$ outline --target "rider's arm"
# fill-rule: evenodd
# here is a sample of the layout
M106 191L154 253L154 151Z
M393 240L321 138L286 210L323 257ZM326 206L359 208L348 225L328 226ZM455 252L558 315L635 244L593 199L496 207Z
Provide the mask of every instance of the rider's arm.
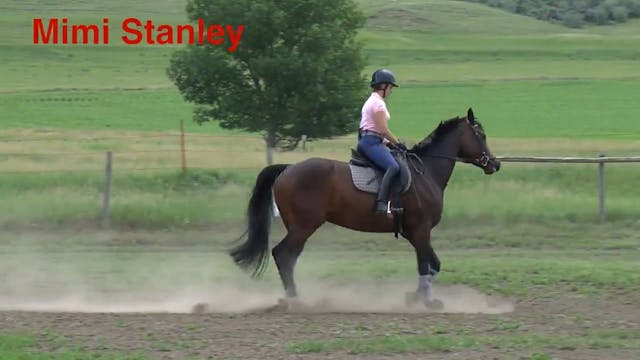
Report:
M398 144L399 140L393 135L387 125L386 118L386 111L379 111L374 113L374 120L376 124L376 127L380 132L383 137L388 140L394 144Z

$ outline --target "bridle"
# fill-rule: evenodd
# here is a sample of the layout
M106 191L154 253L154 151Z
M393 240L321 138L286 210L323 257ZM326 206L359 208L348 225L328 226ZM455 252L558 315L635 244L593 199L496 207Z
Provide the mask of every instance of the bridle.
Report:
M480 166L484 169L487 165L488 167L489 162L491 159L489 155L486 151L482 151L480 157L474 159L469 162L474 163ZM484 145L481 140L481 135L479 127L479 123L477 123L474 118L474 124L472 125L471 126L474 132L476 140L478 141L482 149L483 147L484 149Z
M484 169L487 167L491 159L491 158L487 152L483 151L479 157L471 159L451 156L439 154L425 154L425 156L436 158L441 158L456 162L469 163L477 165ZM407 153L407 156L416 159L420 164L420 169L416 168L417 167L410 162L415 170L422 175L424 172L424 165L421 159L414 153ZM470 125L474 131L475 137L480 143L481 135L478 122L474 122L474 124Z

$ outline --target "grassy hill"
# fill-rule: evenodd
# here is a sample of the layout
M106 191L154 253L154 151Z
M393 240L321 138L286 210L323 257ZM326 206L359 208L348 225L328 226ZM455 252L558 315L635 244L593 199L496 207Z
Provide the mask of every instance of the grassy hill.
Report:
M638 21L615 26L575 30L469 2L437 0L419 1L401 0L393 2L358 0L369 19L359 37L364 43L368 63L367 72L382 66L393 68L404 86L391 101L397 133L405 137L430 130L438 121L461 113L469 106L476 108L481 116L489 120L495 137L636 137L640 130L633 119L637 109L633 94L640 93L640 66L640 37L632 30L638 27ZM191 119L191 106L183 101L164 73L174 47L126 46L115 40L109 46L32 46L31 20L35 17L67 17L75 23L99 22L106 16L112 25L112 39L118 38L118 21L129 16L169 23L182 23L185 17L183 2L170 0L131 2L119 0L107 2L60 1L56 2L11 0L1 5L0 58L0 127L156 130L176 129L178 119ZM186 130L200 132L222 132L215 125L200 127L188 121Z
M411 0L388 1L378 0L357 0L368 17L367 30L421 32L435 34L487 34L494 35L499 34L522 35L562 32L567 31L567 28L531 18L510 13L483 5L464 1L428 0L421 1Z

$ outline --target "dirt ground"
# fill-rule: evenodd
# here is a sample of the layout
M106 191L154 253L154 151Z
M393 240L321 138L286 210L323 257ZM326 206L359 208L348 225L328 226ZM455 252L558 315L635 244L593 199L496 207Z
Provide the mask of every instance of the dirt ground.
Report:
M336 305L347 298L338 296L307 300L314 311L305 308L294 311L259 306L235 312L216 312L221 309L214 303L208 305L209 312L197 314L186 311L182 313L132 313L126 311L135 309L118 308L123 312L106 313L85 307L78 312L60 311L61 309L32 306L33 311L7 310L0 312L0 326L4 331L23 332L38 335L42 350L50 350L56 346L72 347L81 345L88 351L144 352L158 359L429 359L528 359L537 353L549 354L555 359L640 359L637 350L577 348L547 349L489 347L461 351L366 354L351 354L345 351L335 351L297 354L287 350L287 344L309 340L360 339L392 335L464 334L473 336L502 335L578 336L592 330L636 330L640 328L640 309L630 298L607 299L576 295L541 295L527 300L487 298L469 288L459 286L439 289L440 295L448 306L440 313L430 313L401 306L393 309L380 304L361 307L367 312L357 311L352 307L341 307ZM400 299L399 303L403 302L404 294L393 291L387 294L387 299Z

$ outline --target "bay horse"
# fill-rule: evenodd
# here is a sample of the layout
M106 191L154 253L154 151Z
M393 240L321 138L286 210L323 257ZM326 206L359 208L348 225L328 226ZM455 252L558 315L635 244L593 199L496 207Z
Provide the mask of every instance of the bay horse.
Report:
M271 251L281 279L287 299L296 299L297 293L294 277L294 268L307 240L323 223L328 222L350 229L363 232L390 233L394 228L393 219L386 214L376 214L373 210L375 194L364 192L356 189L352 182L349 165L345 162L321 158L311 158L295 164L278 164L265 167L258 175L249 202L247 212L248 227L240 239L248 235L246 241L230 250L230 254L236 264L245 270L252 270L252 278L260 278L268 263L269 235L274 197L287 234ZM401 195L404 206L401 235L411 243L415 250L419 277L418 289L413 294L415 301L420 300L427 307L443 305L432 298L431 282L441 269L441 263L431 245L430 237L431 231L441 220L444 192L455 166L456 161L470 163L482 169L485 174L492 174L500 170L500 163L492 154L487 145L483 127L476 119L470 107L465 117L457 117L441 122L437 128L423 140L408 150L412 179L411 188Z

